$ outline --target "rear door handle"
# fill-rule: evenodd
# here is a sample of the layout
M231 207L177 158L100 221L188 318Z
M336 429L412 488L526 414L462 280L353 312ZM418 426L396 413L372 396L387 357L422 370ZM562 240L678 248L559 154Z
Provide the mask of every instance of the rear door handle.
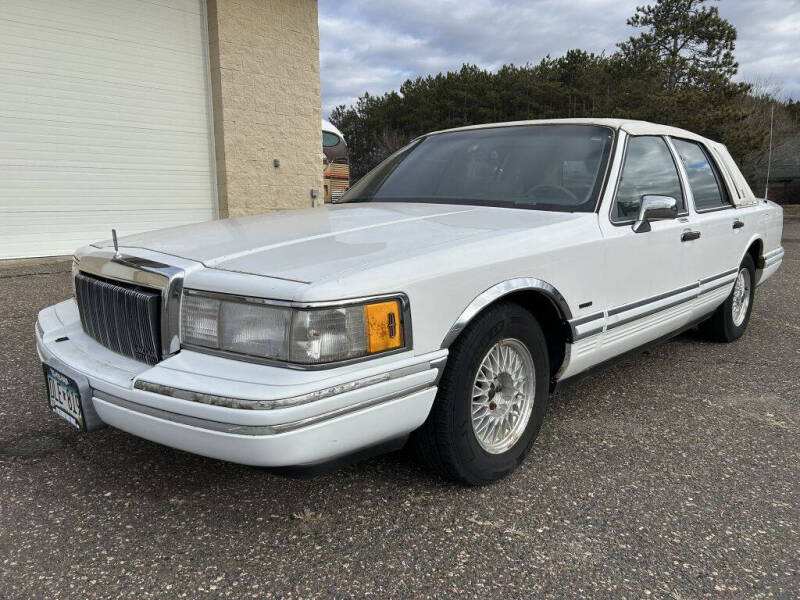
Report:
M744 227L744 222L738 219L733 222L733 229L739 229Z
M681 241L684 242L688 241L695 240L701 237L701 233L698 231L684 231L681 236Z

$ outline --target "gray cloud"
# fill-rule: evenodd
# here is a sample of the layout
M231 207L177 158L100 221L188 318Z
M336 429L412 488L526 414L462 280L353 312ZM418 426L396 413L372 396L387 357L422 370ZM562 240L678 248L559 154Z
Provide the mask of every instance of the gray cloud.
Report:
M536 63L547 55L558 56L571 48L612 53L616 44L634 33L624 22L644 0L513 0L502 2L483 0L394 0L390 2L362 0L319 0L323 115L339 104L350 104L366 91L376 95L398 88L405 79L455 69L466 61L491 70L508 63ZM800 0L723 0L716 4L723 15L739 29L736 55L740 65L739 79L757 83L762 87L788 98L800 99Z

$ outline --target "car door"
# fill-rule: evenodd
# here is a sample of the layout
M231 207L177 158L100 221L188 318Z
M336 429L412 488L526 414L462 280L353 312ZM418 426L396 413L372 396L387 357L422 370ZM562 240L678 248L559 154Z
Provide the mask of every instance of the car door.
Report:
M745 242L743 232L745 223L732 203L730 194L721 172L710 151L699 141L673 137L670 142L675 151L685 179L692 221L692 229L699 237L686 243L685 249L690 257L688 268L693 278L700 283L699 299L696 305L699 312L707 312L707 304L723 298L730 289L744 249Z
M603 300L606 308L606 327L597 356L597 363L667 334L689 322L691 317L691 301L696 295L696 281L687 266L688 258L687 245L680 240L692 225L677 164L665 138L660 135L627 136L623 162L614 195L600 213L600 225L604 238L605 260ZM678 206L678 218L652 221L650 231L638 233L632 230L644 195L661 195L675 198Z

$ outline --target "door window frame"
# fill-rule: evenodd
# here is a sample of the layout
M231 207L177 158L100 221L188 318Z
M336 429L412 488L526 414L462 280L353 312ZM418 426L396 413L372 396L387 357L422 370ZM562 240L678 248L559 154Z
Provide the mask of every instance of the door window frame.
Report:
M685 178L686 183L686 187L691 193L692 210L697 214L702 214L735 208L732 195L725 177L711 150L702 141L676 136L666 136L668 140L668 145L674 154L675 158L679 164L679 168L682 178ZM688 172L686 171L677 149L672 143L673 139L697 145L708 161L720 191L726 204L720 206L705 208L701 209L697 207L693 191L690 184Z
M715 159L718 166L721 166L721 171L725 172L723 177L728 187L728 191L734 190L738 201L742 201L743 194L730 167L730 166L717 149L712 147L707 147ZM731 200L733 200L733 194L731 194ZM731 202L736 206L737 202Z
M685 217L689 215L689 201L687 197L687 183L684 179L682 170L682 166L669 140L669 136L657 134L647 134L635 135L627 134L623 148L619 172L615 183L614 190L608 210L608 219L611 225L618 227L629 226L636 222L636 218L632 218L624 221L618 221L613 219L613 212L616 205L618 190L624 174L629 144L632 139L643 137L651 137L660 138L665 145L675 168L682 194L684 207L682 211L676 214L676 218L681 217Z

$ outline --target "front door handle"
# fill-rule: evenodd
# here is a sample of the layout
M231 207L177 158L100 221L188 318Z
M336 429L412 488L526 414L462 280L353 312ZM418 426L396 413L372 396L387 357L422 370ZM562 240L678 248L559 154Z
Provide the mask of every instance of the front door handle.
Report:
M698 231L684 231L681 236L681 241L684 242L688 241L695 240L701 237L701 233Z
M744 222L738 219L733 222L733 229L739 229L744 227Z

